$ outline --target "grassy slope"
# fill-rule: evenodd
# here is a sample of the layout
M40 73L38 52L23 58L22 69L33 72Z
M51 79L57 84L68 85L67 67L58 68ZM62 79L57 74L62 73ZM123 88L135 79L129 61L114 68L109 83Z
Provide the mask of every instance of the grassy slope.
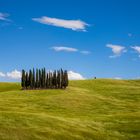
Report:
M140 81L132 81L110 80L87 80L83 81L71 81L69 86L67 90L62 90L20 91L20 84L10 83L0 83L0 140L64 140L130 140L140 140Z

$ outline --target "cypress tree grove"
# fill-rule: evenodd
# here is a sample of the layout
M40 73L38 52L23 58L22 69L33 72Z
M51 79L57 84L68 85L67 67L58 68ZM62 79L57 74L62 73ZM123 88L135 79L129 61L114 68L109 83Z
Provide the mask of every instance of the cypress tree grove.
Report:
M58 89L62 88L65 89L68 85L68 74L66 70L64 71L61 69L56 71L56 70L52 72L53 71L46 72L46 69L44 68L42 69L36 69L36 71L33 69L32 71L30 68L29 72L27 72L24 70L22 70L21 85L23 90L24 89L55 89L59 88Z

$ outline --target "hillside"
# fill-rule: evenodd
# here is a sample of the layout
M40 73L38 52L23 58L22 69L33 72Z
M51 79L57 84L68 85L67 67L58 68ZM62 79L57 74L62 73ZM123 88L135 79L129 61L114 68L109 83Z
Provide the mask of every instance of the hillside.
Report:
M70 86L65 90L57 89L59 90L30 90L26 91L20 90L20 84L16 83L0 83L0 140L140 140L140 81L136 80L110 80L102 79L100 80L70 81Z

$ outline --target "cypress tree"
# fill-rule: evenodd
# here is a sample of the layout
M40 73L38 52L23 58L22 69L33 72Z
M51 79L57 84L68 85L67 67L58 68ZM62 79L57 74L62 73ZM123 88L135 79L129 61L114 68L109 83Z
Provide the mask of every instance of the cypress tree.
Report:
M41 75L41 70L39 68L39 88L41 88L41 78L42 80Z
M66 88L69 84L69 81L67 69L66 71Z
M43 83L44 79L43 81L44 76L43 78L44 73L42 72L44 72L42 68L41 70L41 88L43 88Z
M33 86L32 79L33 77L32 72L33 71L29 70L29 74L28 77L29 75L28 84L30 85L28 85L32 90Z
M41 69L41 88L43 88L43 69Z
M49 83L49 76L47 72L46 79L46 88L50 88L48 87Z
M57 73L55 69L55 88L57 88Z
M35 71L33 67L32 78L32 88L35 88Z
M46 69L44 67L44 88L46 88Z
M26 81L25 79L25 85L26 89L28 89L29 83L28 71L27 73L26 71L26 78L25 76Z
M39 86L39 76L38 69L36 69L36 82L35 83L37 89Z
M52 74L52 88L56 87L55 86L55 82L54 75L54 71Z
M66 70L64 71L63 80L63 86L65 89L68 85L68 74Z
M56 70L55 72L54 70L53 74L52 78L53 76L52 80L53 88L57 88L57 79Z
M60 71L58 69L57 74L57 88L60 88L61 87L60 83L61 84Z
M49 88L52 88L52 74L53 73L49 72Z
M26 78L25 74L25 70L22 70L22 74L21 83L22 88L25 89L25 82Z
M48 87L49 89L51 84L50 83L51 79L50 81L51 76L50 75L50 70L48 73Z
M43 72L43 88L47 87L46 86L46 71L44 67Z
M61 86L59 87L63 88L64 78L64 73L62 69L61 70L60 78L61 80Z

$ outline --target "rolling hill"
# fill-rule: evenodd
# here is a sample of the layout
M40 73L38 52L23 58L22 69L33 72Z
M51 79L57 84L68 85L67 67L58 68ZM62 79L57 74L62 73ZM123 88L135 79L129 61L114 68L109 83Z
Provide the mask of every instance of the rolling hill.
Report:
M65 90L57 89L59 90L21 90L20 83L0 83L0 140L140 140L140 80L116 80L98 79L94 80L70 81L69 87Z

